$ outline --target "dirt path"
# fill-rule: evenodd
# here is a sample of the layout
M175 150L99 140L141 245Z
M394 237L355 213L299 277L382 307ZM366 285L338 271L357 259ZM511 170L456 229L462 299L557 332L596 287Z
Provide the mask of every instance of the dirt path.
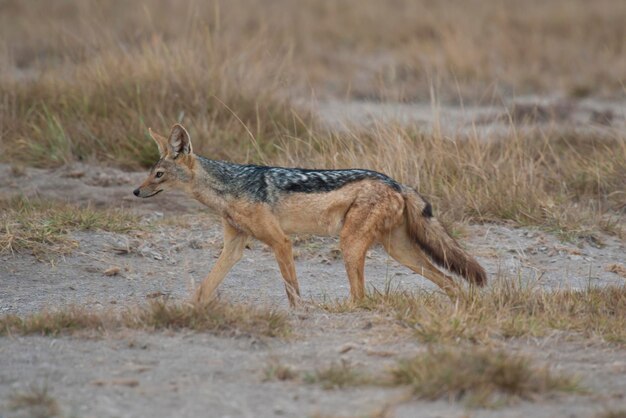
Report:
M510 134L521 129L532 129L540 126L561 129L565 131L574 127L579 131L603 133L614 131L622 131L626 125L626 103L622 101L599 100L594 98L576 99L555 96L551 97L522 96L506 102L494 101L486 105L470 106L444 104L436 102L400 103L395 102L351 101L332 100L308 103L323 122L333 130L339 130L365 126L369 127L390 124L397 124L401 126L414 126L426 132L435 131L447 136L465 135L486 137Z
M370 370L385 370L398 358L413 354L422 347L408 330L374 313L327 314L311 304L288 314L296 332L288 339L228 338L188 332L165 333L121 332L99 338L0 337L0 406L13 394L34 384L47 384L66 416L94 417L177 416L245 417L364 416L406 397L404 389L368 388L329 390L300 382L264 381L266 367L276 360L303 372L343 361ZM0 177L7 180L0 190L2 198L17 194L127 208L141 215L148 231L127 235L99 232L73 234L79 249L50 265L27 254L0 255L0 312L25 314L70 303L98 307L122 307L145 301L147 295L164 294L175 299L186 299L197 282L206 275L220 250L221 236L217 221L197 204L170 194L147 200L135 199L130 192L143 175L110 169L88 170L78 165L56 170L29 169L17 174L3 164ZM609 408L626 408L626 351L598 342L586 344L570 342L556 334L550 338L506 342L506 348L524 352L553 367L579 374L591 394L520 403L504 409L466 411L462 404L443 402L400 402L394 407L393 417L434 416L592 416ZM625 279L604 269L611 263L624 262L625 243L610 235L601 237L603 249L589 244L568 244L545 232L497 225L472 225L467 228L463 242L474 252L492 276L500 270L550 288L596 285L624 285ZM231 302L276 306L288 310L281 277L271 252L256 242L220 287L220 297ZM313 302L347 297L348 284L335 239L305 238L296 241L297 269L304 299ZM378 247L370 252L366 272L367 284L382 290L387 284L403 289L434 289L426 280L391 261ZM120 274L108 277L102 272L111 267L120 267ZM6 409L0 417L21 416Z

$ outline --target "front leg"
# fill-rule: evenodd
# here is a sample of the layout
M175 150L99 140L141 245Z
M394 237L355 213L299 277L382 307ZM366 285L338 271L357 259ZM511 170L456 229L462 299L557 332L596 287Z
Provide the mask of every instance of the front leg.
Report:
M247 243L249 238L248 234L237 229L225 220L223 220L224 234L224 242L222 251L218 259L210 272L196 291L194 297L194 301L200 303L205 303L209 302L215 290L223 280L226 275L230 270L242 257L244 248Z
M276 218L266 208L260 207L256 212L254 217L250 217L254 220L245 226L250 229L252 236L270 246L274 253L282 275L287 296L291 307L296 307L300 301L300 292L295 267L292 250L292 246L289 237L285 234Z

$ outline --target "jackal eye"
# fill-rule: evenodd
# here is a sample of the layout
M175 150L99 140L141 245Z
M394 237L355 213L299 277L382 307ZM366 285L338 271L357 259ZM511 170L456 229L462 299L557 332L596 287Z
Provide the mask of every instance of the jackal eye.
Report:
M161 178L163 176L164 172L160 171L161 172L157 172L155 175L156 178Z

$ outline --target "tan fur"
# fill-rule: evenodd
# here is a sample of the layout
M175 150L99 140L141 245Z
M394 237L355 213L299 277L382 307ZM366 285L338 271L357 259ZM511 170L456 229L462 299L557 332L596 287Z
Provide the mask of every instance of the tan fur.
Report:
M367 250L375 243L381 243L393 258L436 284L453 298L457 294L458 286L451 277L443 273L430 262L431 258L447 268L459 273L473 283L481 285L487 280L483 268L451 238L436 219L425 213L428 205L417 193L402 185L401 193L376 179L366 179L353 182L333 191L321 193L283 193L275 204L260 203L226 194L218 194L212 186L213 179L196 163L186 130L179 125L175 125L169 140L157 134L149 132L159 147L163 160L157 171L174 168L177 173L186 177L187 181L173 183L182 187L193 197L221 216L224 230L224 244L222 252L212 270L197 289L194 299L202 303L209 301L229 270L238 262L249 239L255 238L266 244L273 250L283 278L289 302L293 306L298 303L300 295L289 234L298 233L339 236L352 299L357 300L364 296L364 264ZM149 197L155 192L171 186L156 177L156 172L152 172L135 194L140 197Z
M389 197L395 200L400 209L393 223L398 223L402 214L401 196L382 183L370 180L365 180L350 184L332 192L288 195L281 200L274 211L275 216L279 219L280 225L287 234L298 233L306 233L318 235L335 236L341 231L347 213L356 200L362 205L376 206L375 202ZM371 197L370 202L362 201L365 196ZM303 214L316 214L313 216L303 216Z

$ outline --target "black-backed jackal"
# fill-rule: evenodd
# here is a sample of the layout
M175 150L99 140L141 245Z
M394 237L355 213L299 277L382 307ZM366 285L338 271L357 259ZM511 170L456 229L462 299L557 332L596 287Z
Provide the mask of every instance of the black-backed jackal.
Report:
M467 279L470 283L483 286L487 279L485 271L446 231L432 213L431 205L414 190L378 172L359 169L337 170L312 170L237 164L207 159L193 153L190 136L183 126L175 124L168 138L149 131L159 149L160 159L152 168L147 178L134 192L135 196L146 198L153 196L168 188L182 189L221 216L224 230L224 246L216 264L194 294L197 302L207 302L233 265L241 258L247 241L252 237L264 242L274 251L285 285L290 304L295 306L300 296L289 234L339 235L341 248L350 285L351 297L356 301L364 296L364 265L367 249L379 242L394 259L435 283L453 298L457 294L458 286L454 280L434 266L431 261Z

